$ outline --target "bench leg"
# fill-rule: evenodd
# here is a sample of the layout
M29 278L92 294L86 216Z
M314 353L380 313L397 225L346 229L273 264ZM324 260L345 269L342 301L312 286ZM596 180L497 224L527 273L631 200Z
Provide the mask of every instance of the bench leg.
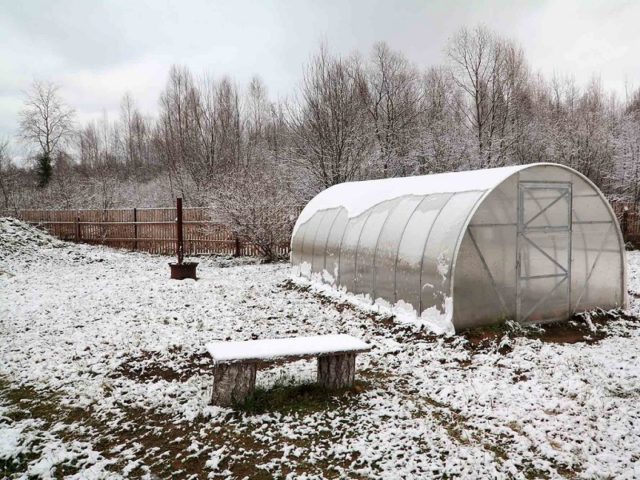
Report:
M231 406L235 403L241 403L250 395L254 392L257 366L254 362L249 364L239 364L219 365L214 367L214 382L212 398L211 400L212 404L222 406Z
M355 376L355 363L356 353L346 353L346 354L322 356L318 357L318 363L317 376L318 384L329 389L337 389L349 387L353 384Z

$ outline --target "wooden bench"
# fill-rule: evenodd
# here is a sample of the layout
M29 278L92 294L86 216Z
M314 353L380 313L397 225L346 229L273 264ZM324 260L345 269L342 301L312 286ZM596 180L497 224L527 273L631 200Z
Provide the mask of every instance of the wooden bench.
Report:
M337 389L352 386L355 374L355 359L357 354L369 351L371 347L360 339L347 335L325 335L319 336L227 342L216 341L207 344L206 348L214 361L214 383L212 399L214 405L227 406L242 402L254 392L257 367L279 362L286 362L317 357L317 379L319 384L330 389Z

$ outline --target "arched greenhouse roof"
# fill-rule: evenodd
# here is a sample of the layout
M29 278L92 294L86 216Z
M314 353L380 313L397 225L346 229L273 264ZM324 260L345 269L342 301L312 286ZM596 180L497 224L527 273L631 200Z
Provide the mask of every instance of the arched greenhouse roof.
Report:
M299 225L306 222L316 211L339 207L345 207L350 217L356 216L377 203L406 195L418 195L422 196L439 193L452 193L470 191L485 191L494 188L507 178L521 170L529 165L519 165L479 170L474 170L427 175L342 183L333 186L319 193L307 204L301 213L294 227L294 235Z

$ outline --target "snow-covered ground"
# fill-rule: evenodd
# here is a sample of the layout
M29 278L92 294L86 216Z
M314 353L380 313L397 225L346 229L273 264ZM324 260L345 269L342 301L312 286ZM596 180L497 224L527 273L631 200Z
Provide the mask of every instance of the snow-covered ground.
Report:
M198 281L169 281L168 258L58 242L12 221L0 220L0 477L140 478L274 477L417 478L441 477L486 478L640 478L640 323L634 317L640 315L640 253L629 252L630 311L589 331L584 324L573 323L557 332L498 328L445 339L338 302L288 282L289 269L286 264L259 265L225 259L201 259ZM217 340L243 340L319 334L350 334L373 344L372 352L358 357L358 386L336 398L302 396L296 403L261 414L208 406L212 378L205 343ZM296 384L314 381L315 362L304 361L258 372L258 385L267 387L287 381Z

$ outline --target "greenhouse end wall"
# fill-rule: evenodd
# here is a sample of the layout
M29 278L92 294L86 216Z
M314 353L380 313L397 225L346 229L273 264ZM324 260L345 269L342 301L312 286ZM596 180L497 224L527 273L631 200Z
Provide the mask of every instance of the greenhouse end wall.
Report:
M599 308L616 308L624 305L624 249L616 219L602 194L585 178L568 168L551 164L532 165L339 185L320 193L302 212L292 236L292 263L297 274L363 296L370 302L375 301L413 311L418 321L437 326L452 324L457 330L514 318L525 323L567 319L572 313Z

